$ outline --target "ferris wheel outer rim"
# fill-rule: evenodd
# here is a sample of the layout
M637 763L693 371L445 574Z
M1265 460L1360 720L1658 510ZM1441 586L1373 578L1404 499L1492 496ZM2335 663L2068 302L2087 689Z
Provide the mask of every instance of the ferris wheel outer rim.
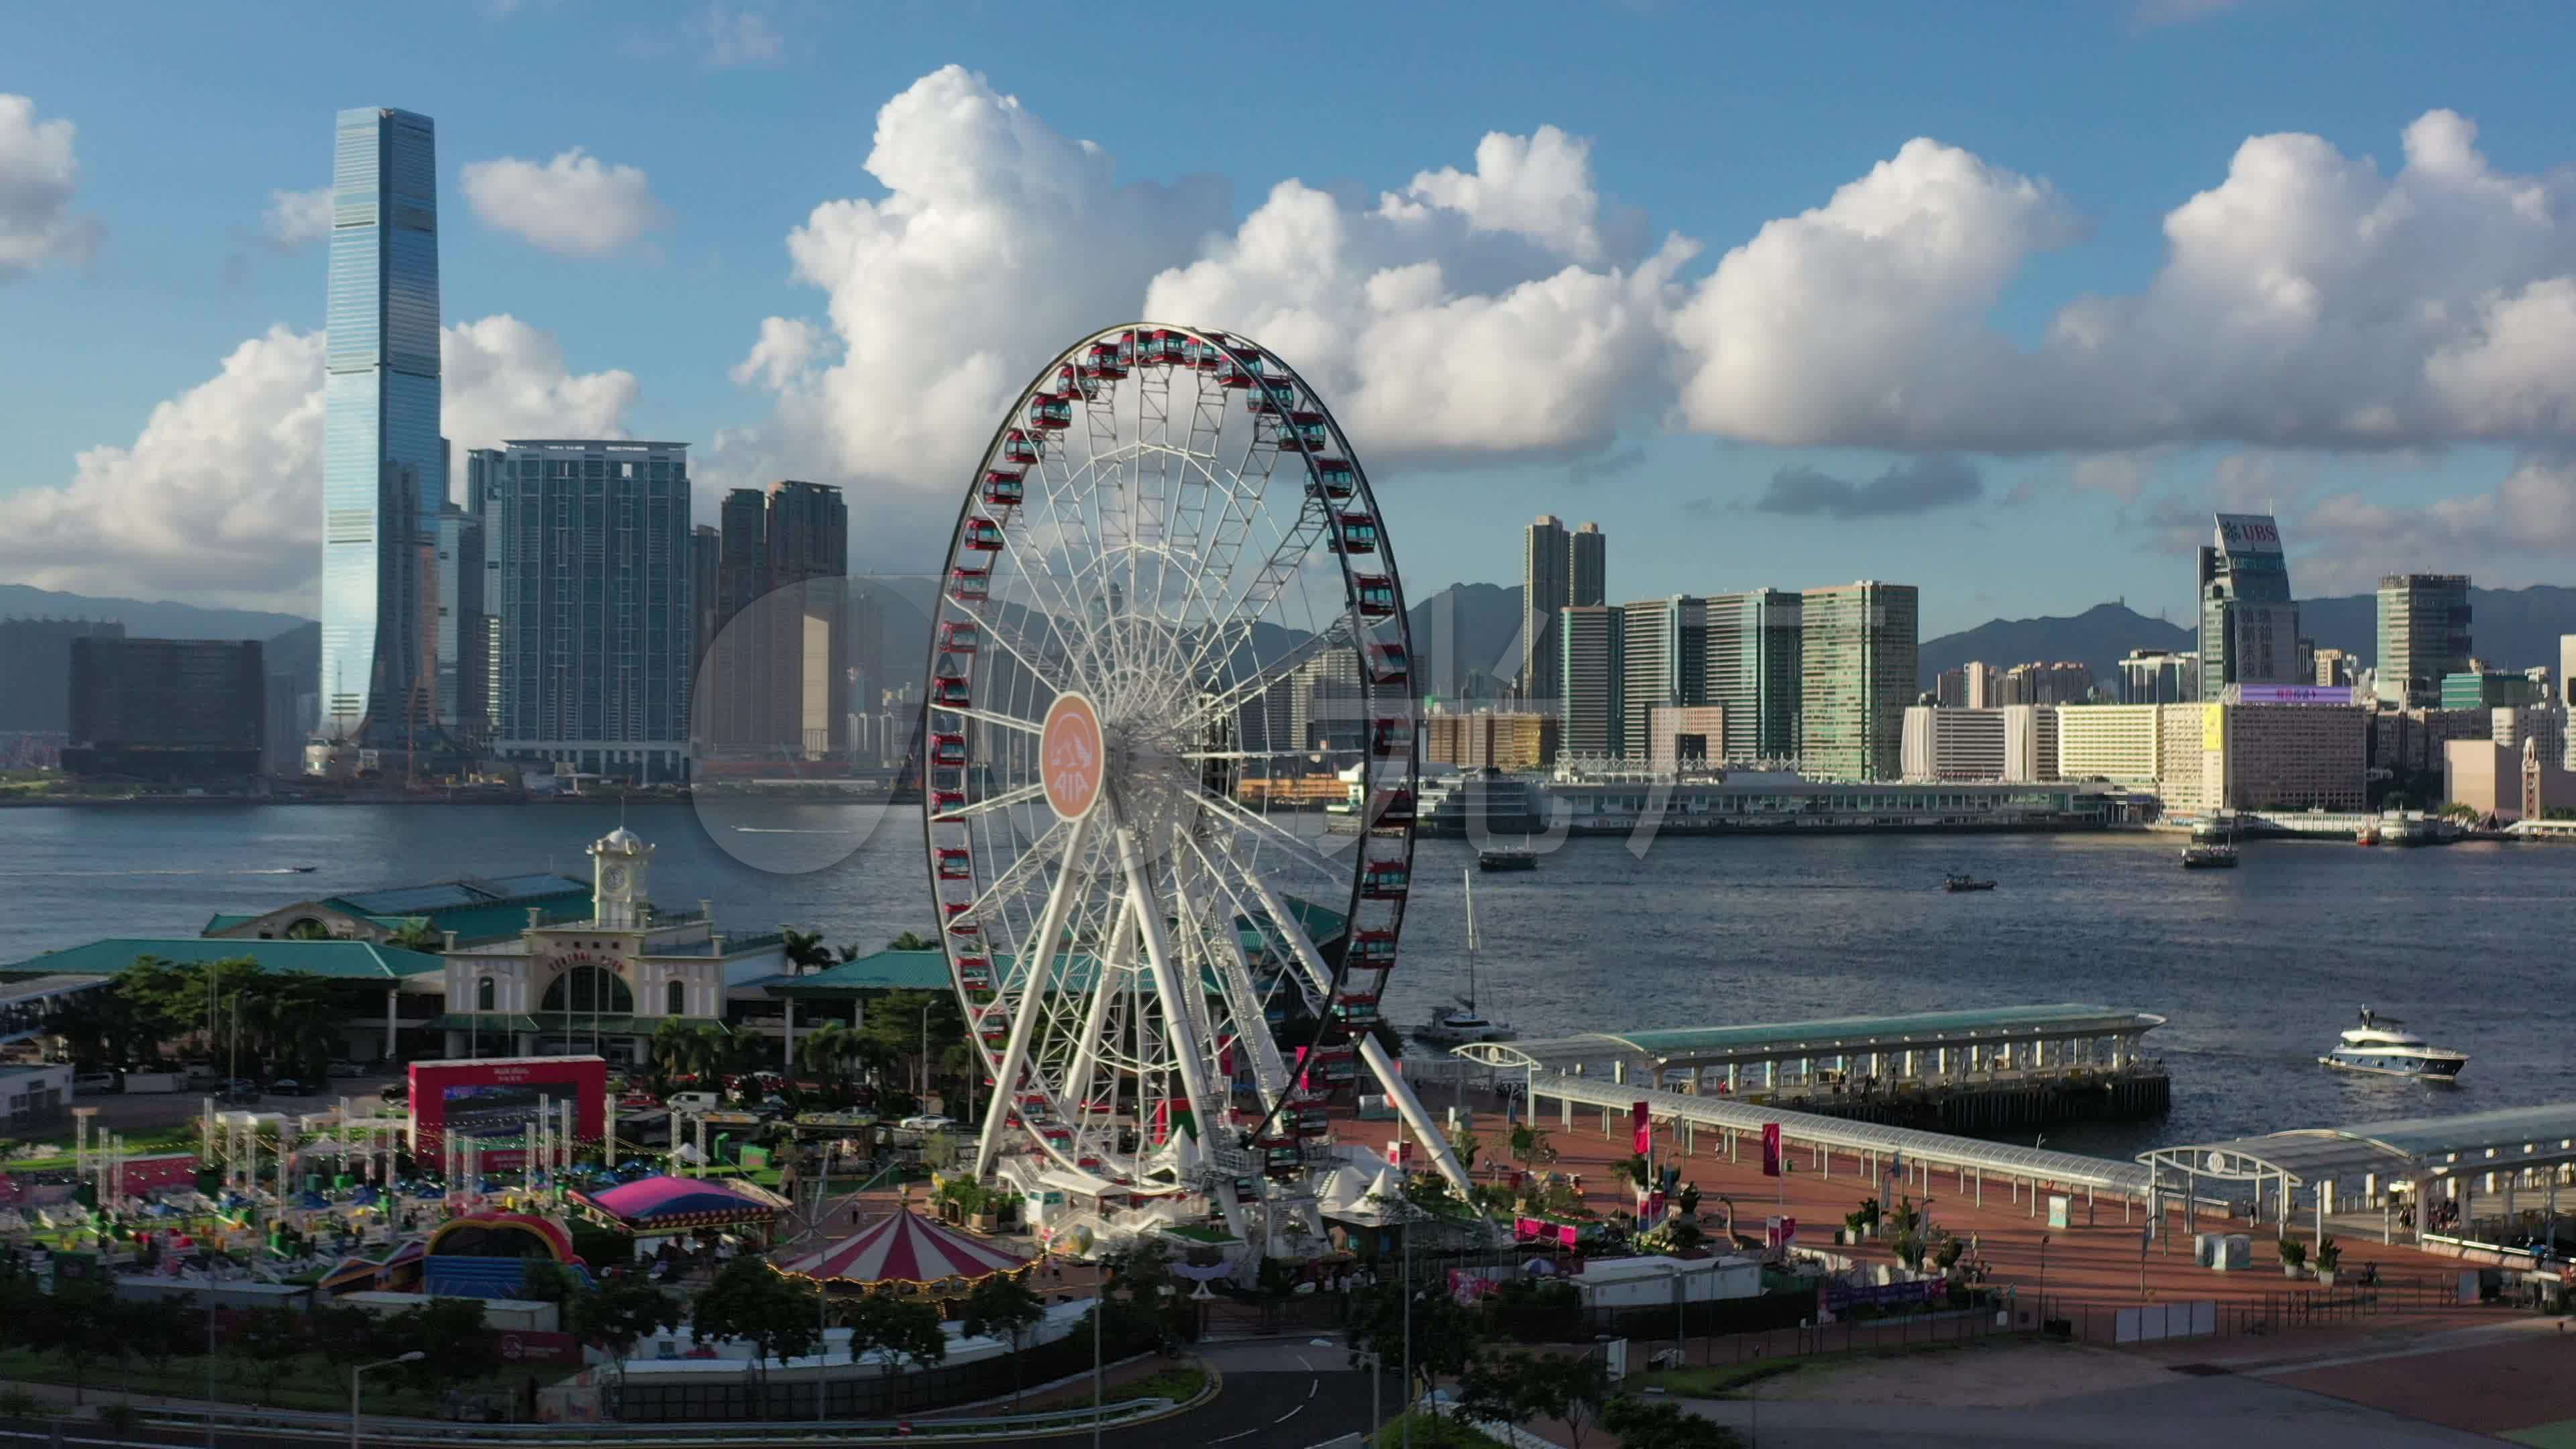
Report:
M1118 324L1082 337L1043 362L1005 410L973 464L936 582L925 667L925 692L915 731L921 747L923 857L934 908L944 901L929 793L932 716L940 709L930 688L941 654L942 626L952 614L980 622L980 615L954 601L948 589L966 552L967 526L977 518L986 473L1011 430L1022 427L1030 400L1052 391L1057 373L1093 346L1129 333L1168 332L1220 349L1239 364L1277 365L1322 417L1336 455L1350 465L1355 495L1379 530L1375 548L1394 602L1387 618L1373 625L1358 609L1357 571L1347 550L1333 546L1343 585L1342 617L1357 620L1356 650L1365 638L1384 641L1390 631L1406 662L1402 690L1378 683L1368 668L1359 670L1364 697L1363 791L1350 888L1343 903L1344 937L1323 994L1326 1003L1339 994L1352 972L1350 939L1358 927L1369 841L1377 827L1367 812L1384 789L1400 787L1413 804L1415 818L1403 823L1400 859L1410 882L1418 832L1421 738L1421 681L1410 635L1409 607L1388 529L1364 463L1323 396L1286 358L1235 333L1211 328L1139 320ZM1001 1061L971 1027L978 1007L966 991L955 936L943 918L934 920L951 989L970 1028L966 1038L998 1097L1007 1087L1000 1080ZM1373 749L1374 724L1399 697L1410 737L1402 753L1401 778L1381 779L1377 764L1393 759ZM1411 901L1392 901L1389 930L1397 949L1384 973L1390 975L1402 959L1402 932ZM1301 464L1304 492L1320 481L1316 449L1278 447L1274 452L1293 452ZM1319 500L1326 522L1323 546L1339 543L1343 520L1328 491ZM1052 1157L1054 1146L1023 1118L1024 1138ZM1374 1029L1344 1033L1351 1046L1374 1035ZM1286 1108L1286 1094L1264 1121ZM1281 922L1282 928L1304 930L1295 922ZM998 997L1000 973L991 966Z

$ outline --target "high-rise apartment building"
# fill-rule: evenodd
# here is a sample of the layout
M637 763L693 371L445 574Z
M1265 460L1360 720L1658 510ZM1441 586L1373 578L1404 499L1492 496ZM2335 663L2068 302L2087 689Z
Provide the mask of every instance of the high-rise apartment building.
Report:
M1658 708L1706 704L1706 608L1703 600L1683 594L1622 606L1621 737L1618 752L1631 761L1650 757L1652 712Z
M1800 748L1801 596L1795 592L1762 589L1711 596L1704 601L1706 628L1705 702L1724 709L1724 759L1736 761L1794 759Z
M1901 777L1904 711L1915 702L1918 689L1918 592L1913 586L1866 581L1802 593L1801 739L1799 753L1802 772L1814 779L1852 781L1891 780Z
M451 740L463 746L478 743L486 736L489 724L484 593L486 575L481 515L447 502L435 521L435 618L433 630L436 724Z
M2317 648L2312 655L2313 674L2312 683L2321 688L2350 688L2356 685L2359 670L2356 660L2349 652L2338 648Z
M698 659L702 659L715 638L720 620L719 612L722 553L722 532L717 526L706 524L693 525L690 541L690 563L693 621L693 649Z
M1614 757L1624 750L1624 634L1621 610L1615 606L1571 606L1561 611L1556 630L1560 645L1557 677L1563 681L1558 703L1560 716L1559 747L1561 754Z
M685 443L530 439L508 442L485 516L498 585L486 604L499 620L501 686L493 751L500 756L644 782L678 781L687 777L691 665L694 659L690 495Z
M2377 591L2377 648L2373 690L2382 702L2401 707L2429 707L2439 702L2445 676L2469 671L2472 645L2468 576L2453 574L2383 575Z
M806 759L846 758L848 697L848 629L844 601L848 532L846 505L838 487L786 479L772 485L766 502L767 591L796 591L793 606L771 606L769 674L772 716L765 738L772 741L797 741Z
M436 521L450 494L440 427L440 323L434 126L428 117L389 108L360 108L338 112L335 135L326 343L320 680L326 730L335 738L401 744L435 722L436 672L429 578Z
M1543 515L1525 530L1522 620L1523 661L1521 698L1544 709L1561 696L1563 651L1556 624L1559 613L1567 606L1598 606L1604 603L1606 582L1606 538L1596 524L1587 522L1571 534L1554 515Z
M2120 663L2118 703L2135 705L2197 702L2201 698L2199 686L2199 657L2196 653L2134 648Z
M489 546L491 511L499 494L504 456L500 449L473 449L466 452L465 510L474 522L477 542L475 553L482 574L473 594L477 613L470 622L480 640L471 653L481 679L470 695L460 694L460 701L479 703L480 716L466 721L465 736L477 742L490 740L497 728L500 687L499 621L489 601L498 596L500 568Z
M2004 710L1992 708L1949 708L1916 705L1905 708L1901 730L1901 779L1917 782L1954 782L1999 781L2005 777L2007 747Z
M1523 700L1547 709L1561 697L1561 643L1557 634L1557 616L1566 599L1570 561L1569 537L1561 521L1553 515L1543 515L1525 529L1521 606L1523 659L1520 690Z
M1985 703L1995 706L2078 704L2090 701L2092 680L2089 666L2073 662L2029 662L2009 667Z
M1536 770L1554 763L1561 720L1554 714L1479 711L1474 713L1437 713L1424 716L1426 761L1467 770L1490 768L1511 772Z
M1567 590L1565 603L1570 606L1596 606L1606 603L1606 537L1595 522L1584 522L1568 536Z
M2199 550L2198 587L2200 601L2199 674L2200 697L2204 702L2224 699L2229 685L2306 683L2298 662L2299 608L2292 596L2278 526L2270 515L2216 514L2214 545Z

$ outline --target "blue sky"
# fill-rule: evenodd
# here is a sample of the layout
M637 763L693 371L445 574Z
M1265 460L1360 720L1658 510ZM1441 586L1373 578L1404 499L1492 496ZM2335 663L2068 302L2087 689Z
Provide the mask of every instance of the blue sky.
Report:
M2576 271L2558 7L2493 4L2444 10L2312 0L1837 7L1311 5L1285 10L903 4L590 5L525 1L234 13L173 5L75 6L0 20L0 95L24 98L15 173L0 101L0 395L14 445L0 461L0 578L98 592L299 607L313 576L303 349L323 312L323 248L270 235L272 196L327 184L332 111L372 103L425 111L439 123L445 317L515 320L472 335L486 382L458 424L527 432L593 426L696 443L708 486L803 475L852 489L857 560L896 568L925 542L960 449L982 443L981 393L935 386L954 357L989 352L1013 384L1059 343L1162 298L1195 300L1292 352L1254 320L1296 303L1317 315L1317 365L1373 467L1413 588L1516 577L1519 526L1542 510L1604 525L1615 597L1881 578L1922 584L1926 633L2119 597L2182 618L2191 582L2183 546L2214 504L2279 503L2303 592L2345 591L2387 567L2460 568L2502 585L2568 578L2576 311L2555 289ZM1557 321L1614 339L1582 368L1550 327L1457 337L1461 374L1494 384L1430 390L1370 371L1391 346L1332 332L1358 305L1300 289L1428 258L1459 296L1524 300L1561 272L1592 285ZM1434 225L1259 269L1234 233L1290 177L1331 196L1355 234L1389 191L1441 212ZM1477 174L1489 132L1578 169L1462 201L1421 172ZM2236 187L2179 266L2166 218L2223 183ZM1008 259L950 277L928 216L978 237L955 254ZM615 172L586 193L544 165L574 147ZM796 343L765 378L743 366L769 317ZM881 107L910 94L899 155L877 146ZM469 196L465 168L507 158L531 165ZM559 218L614 202L624 224L586 231ZM1416 343L1464 315L1436 309L1400 322ZM1071 158L1077 138L1114 157L1115 183ZM2315 136L2265 149L2230 177L2248 137ZM848 364L897 343L918 361Z

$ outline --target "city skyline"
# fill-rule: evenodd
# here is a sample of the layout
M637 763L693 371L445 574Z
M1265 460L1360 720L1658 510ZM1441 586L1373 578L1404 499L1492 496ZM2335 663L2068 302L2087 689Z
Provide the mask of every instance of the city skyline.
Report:
M0 157L38 181L0 222L0 294L21 323L0 346L0 378L24 404L22 445L0 469L0 577L68 590L318 610L324 303L303 267L334 217L308 141L317 116L361 99L407 100L442 118L443 428L459 453L513 436L700 436L698 516L727 488L809 477L849 492L854 572L881 571L937 538L965 476L949 456L988 432L1004 394L1083 316L1159 314L1263 335L1328 390L1370 464L1417 593L1480 577L1538 511L1593 517L1624 540L1621 597L1700 589L1714 552L1737 588L1869 574L1918 580L1932 633L2124 596L2171 618L2194 607L2170 566L2203 513L2278 506L2299 573L2319 594L2362 592L2386 572L2465 571L2502 586L2570 577L2563 381L2531 364L2567 275L2565 171L2539 85L2497 84L2493 68L2540 53L2510 18L2356 9L2328 86L2278 87L2282 57L2310 53L2300 5L2252 0L2178 21L2117 5L2047 15L1974 7L1938 46L1968 68L1949 79L1898 32L1754 15L1732 20L1718 125L1686 136L1670 123L1709 75L1677 66L1703 16L1617 14L1561 55L1538 99L1401 63L1409 43L1516 66L1493 42L1408 16L1364 17L1387 40L1263 99L1301 135L1297 154L1263 161L1090 103L1075 73L1017 62L988 21L736 12L758 42L719 41L698 10L647 7L609 22L530 6L208 35L184 23L117 39L165 56L198 120L174 135L77 15L30 38L27 91L0 102ZM604 43L652 83L574 105L529 80L570 45ZM231 46L287 43L307 60L257 99L207 87ZM1827 51L1897 82L1859 106L1825 105L1784 60ZM1316 290L1298 303L1259 259L1308 216L1339 250L1280 253ZM2226 277L2297 277L2308 310L2279 315ZM2242 375L2191 338L2262 339L2263 367ZM1082 201L1063 216L1014 209L1041 175ZM2195 102L2171 127L2134 128L2189 73ZM1208 41L1161 37L1147 63L1205 67ZM1991 29L2053 66L1993 71ZM1733 139L1753 119L1790 140L1756 156ZM1319 15L1318 37L1357 35L1354 11ZM1969 561L2000 542L2017 566L1979 571ZM1473 358L1481 386L1428 385ZM2428 273L2411 255L2475 259ZM932 238L964 247L943 273Z

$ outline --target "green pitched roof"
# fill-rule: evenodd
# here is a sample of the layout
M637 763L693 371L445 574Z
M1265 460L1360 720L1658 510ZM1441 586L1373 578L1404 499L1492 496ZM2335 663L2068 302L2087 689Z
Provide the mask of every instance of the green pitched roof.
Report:
M82 973L114 976L141 957L153 956L184 965L250 957L267 973L345 980L396 980L444 970L440 956L358 941L308 941L188 938L110 938L32 958L0 969L0 975Z

